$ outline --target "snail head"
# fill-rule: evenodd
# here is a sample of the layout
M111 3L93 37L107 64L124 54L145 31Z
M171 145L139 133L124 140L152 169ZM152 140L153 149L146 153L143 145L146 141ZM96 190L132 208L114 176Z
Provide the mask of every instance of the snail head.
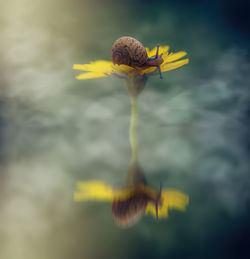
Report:
M114 56L113 57L113 63L119 65L123 64L122 63L121 56L121 54L116 52Z
M156 66L158 69L160 76L161 80L162 79L162 75L161 71L160 66L164 61L162 57L163 53L159 55L159 43L157 46L156 55L153 56L148 58L146 63L148 67L149 66Z

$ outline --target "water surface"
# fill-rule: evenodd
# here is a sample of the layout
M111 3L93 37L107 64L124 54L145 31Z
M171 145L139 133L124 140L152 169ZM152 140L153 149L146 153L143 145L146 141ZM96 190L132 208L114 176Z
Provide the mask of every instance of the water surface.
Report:
M249 137L249 91L250 75L248 25L241 7L242 16L233 15L234 6L231 2L221 1L203 4L193 1L188 5L181 1L162 3L135 1L42 1L14 1L2 3L0 24L2 37L0 50L3 58L0 64L2 75L0 80L1 88L1 154L1 196L0 200L1 216L1 246L0 253L2 258L54 258L213 258L247 258L249 238ZM140 164L151 186L157 189L161 181L165 188L177 188L190 196L190 204L186 213L172 211L167 220L156 221L147 215L135 226L126 230L118 228L113 222L110 213L110 203L74 203L73 196L77 181L100 180L119 187L130 162L129 128L130 118L130 99L121 80L113 78L78 81L74 78L77 73L71 69L74 63L86 63L98 59L110 59L110 51L113 41L123 35L130 35L138 39L151 49L157 44L169 44L172 51L186 50L191 63L181 68L163 74L164 79L150 78L138 101L139 109L137 132Z

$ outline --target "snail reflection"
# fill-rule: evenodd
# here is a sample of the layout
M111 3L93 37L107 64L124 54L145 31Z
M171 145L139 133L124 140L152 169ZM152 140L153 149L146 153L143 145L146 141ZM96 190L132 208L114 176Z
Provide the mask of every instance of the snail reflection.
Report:
M135 161L133 162L126 173L126 183L124 188L114 188L102 181L97 181L77 182L77 190L74 195L75 201L88 201L111 202L111 214L113 219L116 224L122 227L128 227L133 225L145 214L151 214L155 219L167 218L169 210L173 209L181 211L185 211L189 201L189 199L187 195L178 190L172 189L159 188L159 190L155 190L148 185L144 174L142 170Z

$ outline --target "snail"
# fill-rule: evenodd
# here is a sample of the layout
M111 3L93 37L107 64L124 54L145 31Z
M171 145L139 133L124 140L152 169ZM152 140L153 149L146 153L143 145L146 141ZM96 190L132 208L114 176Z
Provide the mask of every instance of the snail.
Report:
M153 195L149 195L149 194L138 189L131 193L131 196L129 197L125 200L114 200L111 205L111 212L113 219L115 223L122 227L127 227L131 226L137 222L143 215L147 206L148 203L151 202L155 204L156 212L156 217L158 220L158 206L162 204L161 197L161 189L159 193L155 198Z
M154 203L156 210L156 217L158 220L158 206L162 204L161 193L161 184L160 186L160 190L158 194L152 191L148 191L145 178L140 168L136 165L132 165L127 173L127 180L130 184L131 188L130 195L125 199L116 199L112 201L111 208L111 212L113 219L118 226L125 227L129 227L135 224L143 215L149 202ZM131 184L132 180L133 184Z
M142 43L134 38L126 36L123 36L116 40L113 45L111 51L111 55L113 63L116 64L120 65L122 64L130 66L135 68L137 67L141 67L145 68L154 66L157 67L160 75L161 80L162 76L160 66L163 62L164 61L162 57L163 54L159 55L159 45L157 45L156 55L151 57L148 57L147 52Z

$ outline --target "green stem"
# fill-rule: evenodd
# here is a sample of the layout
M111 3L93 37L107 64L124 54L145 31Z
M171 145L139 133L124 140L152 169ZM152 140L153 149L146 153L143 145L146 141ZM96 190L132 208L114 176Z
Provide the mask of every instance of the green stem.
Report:
M132 152L132 162L136 162L138 158L138 149L136 139L136 128L137 110L137 100L136 96L131 96L131 116L130 133L130 140Z

